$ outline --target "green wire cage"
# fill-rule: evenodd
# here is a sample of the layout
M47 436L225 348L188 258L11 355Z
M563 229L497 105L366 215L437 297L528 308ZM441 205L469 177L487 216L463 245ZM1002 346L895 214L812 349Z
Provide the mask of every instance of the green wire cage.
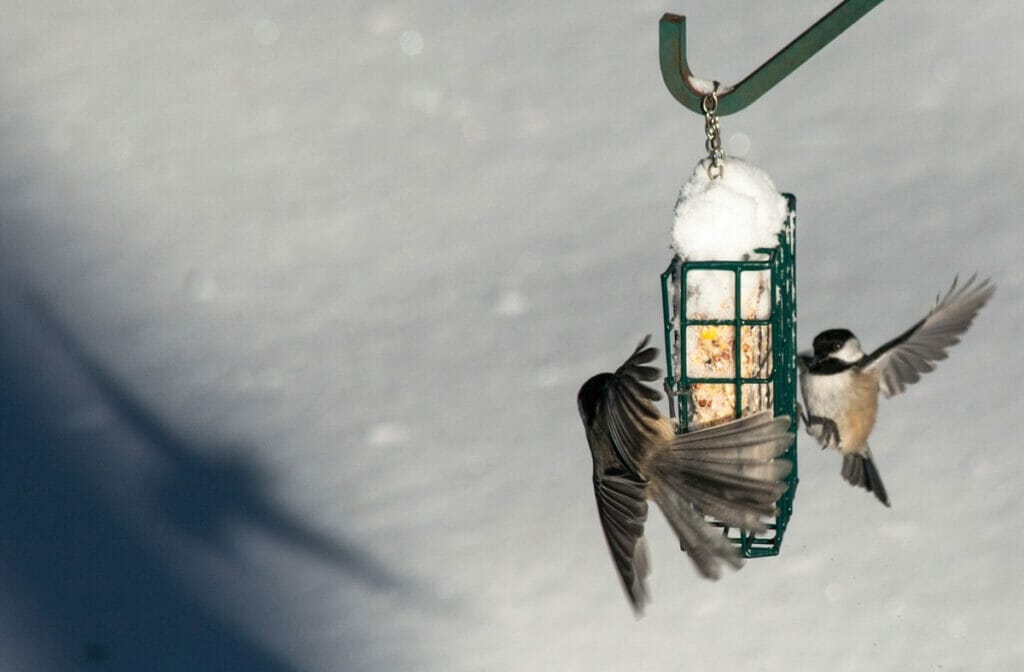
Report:
M730 403L733 417L769 409L777 416L787 415L792 418L790 429L795 433L797 428L796 359L795 196L783 193L788 205L788 216L775 248L757 248L754 259L738 261L685 261L676 255L661 277L667 373L665 383L672 417L677 418L681 432L694 428L706 402L694 391L713 390ZM709 522L723 528L723 533L738 546L745 557L751 558L778 555L790 517L798 480L795 438L783 457L792 462L793 467L786 479L789 487L777 502L777 512L765 533L753 534L730 527L709 517ZM695 272L731 275L732 295L731 316L715 318L692 316L687 305L689 275ZM743 289L756 277L769 290L764 306L756 314L744 313ZM691 372L691 363L707 355L696 350L710 341L720 346L714 365L702 360L704 371ZM770 285L762 280L770 276Z

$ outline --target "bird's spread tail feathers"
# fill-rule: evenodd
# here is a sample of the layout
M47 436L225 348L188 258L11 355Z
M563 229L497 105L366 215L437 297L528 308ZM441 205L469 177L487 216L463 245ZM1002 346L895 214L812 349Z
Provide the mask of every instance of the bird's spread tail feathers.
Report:
M775 418L767 412L710 428L675 436L667 450L659 451L651 466L655 497L674 531L701 574L714 580L720 576L722 561L739 568L741 562L735 546L715 527L706 522L704 516L710 516L730 526L753 532L763 532L766 528L765 518L776 515L775 503L788 487L782 480L792 469L791 461L777 459L791 446L790 417Z
M742 567L742 559L736 547L726 537L719 528L709 525L694 505L672 490L667 488L655 494L655 498L664 513L667 520L679 539L680 548L687 553L701 575L706 578L716 581L721 575L721 565L724 561L734 569Z
M890 502L885 487L869 451L864 454L845 454L842 469L842 477L852 485L865 488L868 492L872 492L880 502L889 508Z

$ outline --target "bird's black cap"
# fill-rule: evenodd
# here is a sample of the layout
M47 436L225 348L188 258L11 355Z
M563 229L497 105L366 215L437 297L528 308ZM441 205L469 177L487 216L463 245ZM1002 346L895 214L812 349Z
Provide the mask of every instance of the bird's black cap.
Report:
M813 346L815 358L820 360L841 349L846 342L855 337L853 333L846 329L829 329L818 334L813 341Z
M609 382L614 375L610 373L602 373L594 376L587 380L580 389L577 396L578 408L580 416L585 423L589 424L591 420L597 413L597 407L604 396L605 390Z

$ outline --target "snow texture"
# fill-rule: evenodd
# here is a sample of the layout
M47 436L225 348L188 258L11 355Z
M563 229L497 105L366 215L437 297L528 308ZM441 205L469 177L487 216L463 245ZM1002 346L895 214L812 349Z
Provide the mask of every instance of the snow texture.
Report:
M739 159L725 158L721 177L711 180L708 174L708 158L698 162L689 180L682 186L676 207L672 233L673 248L683 260L741 260L767 257L754 251L759 248L772 248L778 245L777 235L782 230L788 215L787 201L777 191L770 177L763 171ZM733 274L725 271L697 270L688 275L687 318L731 319L734 315L735 291ZM769 274L765 272L748 272L741 275L741 306L744 317L768 318L770 309Z
M700 161L687 182L682 186L676 207L672 235L674 249L685 260L737 260L751 258L757 248L774 247L778 244L776 236L783 229L787 216L786 199L780 195L770 177L763 171L742 160L725 157L722 177L712 180L708 174L708 158Z
M707 95L712 93L717 90L719 94L724 94L730 92L734 87L718 83L716 88L716 81L711 81L689 76L686 80L687 85L698 94Z
M883 3L743 112L721 118L725 152L761 166L798 199L797 262L801 350L819 330L846 325L870 350L921 318L955 273L992 275L998 292L951 355L904 395L884 402L871 447L892 499L891 510L840 480L840 457L800 439L800 487L780 557L755 561L711 584L697 578L659 512L649 516L653 603L639 623L629 611L601 533L575 395L588 376L617 367L645 333L661 334L659 275L669 262L667 229L681 176L704 154L703 117L682 108L663 87L658 64L658 20L665 11L687 12L689 61L701 76L735 83L831 8L835 1L474 3L180 0L166 3L39 1L1 3L0 45L0 670L23 671L459 672L641 670L1010 670L1019 668L1024 457L1013 430L1023 411L1020 327L1023 323L1024 91L1019 78L1024 5L1012 3Z

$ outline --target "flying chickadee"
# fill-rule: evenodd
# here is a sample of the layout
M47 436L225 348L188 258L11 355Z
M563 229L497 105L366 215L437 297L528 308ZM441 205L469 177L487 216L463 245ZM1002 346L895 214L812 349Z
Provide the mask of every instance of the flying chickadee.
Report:
M593 458L593 480L599 517L615 565L635 613L639 616L648 600L646 581L650 566L644 536L648 498L657 503L702 577L719 579L722 561L738 569L742 562L735 545L724 536L721 529L705 521L706 514L731 526L753 532L763 532L767 526L761 519L775 514L775 503L788 486L779 482L792 469L789 460L776 460L793 442L789 416L773 418L769 411L698 431L676 435L674 422L662 416L654 404L662 395L644 383L661 378L659 369L648 364L658 356L658 350L649 346L649 334L616 373L601 373L589 379L578 392L578 407Z
M887 397L902 393L907 385L917 382L922 374L934 370L934 363L947 357L946 349L956 344L980 310L993 295L995 288L988 279L976 284L973 276L958 289L956 278L944 298L937 295L935 305L925 317L903 333L869 354L865 354L853 333L845 329L831 329L818 334L813 341L813 354L801 353L798 358L801 389L806 408L806 416L801 413L807 432L818 440L822 448L834 447L843 454L842 477L853 485L865 488L888 507L890 502L867 441L876 419L879 390Z

